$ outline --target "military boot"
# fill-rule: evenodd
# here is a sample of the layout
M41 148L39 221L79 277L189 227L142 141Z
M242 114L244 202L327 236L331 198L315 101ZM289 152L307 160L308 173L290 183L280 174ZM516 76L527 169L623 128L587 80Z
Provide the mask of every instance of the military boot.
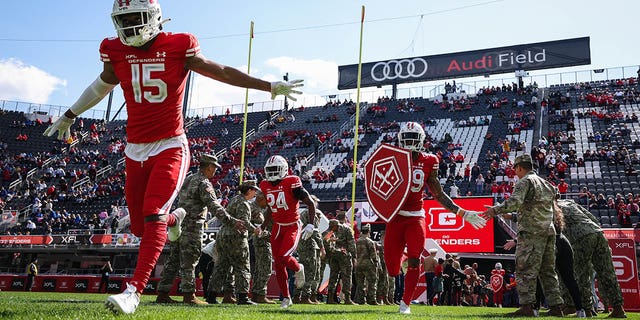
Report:
M155 302L158 303L164 304L168 303L171 304L175 303L179 303L179 301L173 300L170 296L168 292L161 292L159 291Z
M612 311L607 318L625 318L627 317L624 310L622 305L617 305L613 307Z
M257 303L253 301L248 297L247 293L238 293L238 297L237 302L238 305L257 305Z
M351 300L350 294L345 293L344 295L345 299L344 304L347 305L358 305L357 303Z
M276 302L268 298L264 295L260 294L256 294L255 297L255 302L259 303L260 304L272 304L276 303Z
M183 296L183 303L195 305L208 305L208 303L204 301L200 300L196 297L195 293L191 292L193 293L184 293Z
M233 296L232 292L225 292L224 295L222 302L224 304L236 304L237 302L237 300Z
M317 294L312 294L309 299L310 299L311 304L316 304L316 305L321 303L317 298Z
M309 296L303 295L299 298L299 303L302 304L313 304L312 301L311 301Z
M564 314L562 310L562 305L557 305L555 306L550 306L550 308L548 312L545 314L548 316L563 317L564 315Z
M210 304L219 304L219 302L217 300L217 292L208 292L206 295L206 302L208 302Z
M327 296L327 300L326 304L336 304L335 298L333 294L328 294Z
M519 309L514 312L506 314L506 316L511 317L535 317L535 314L531 304L523 304Z

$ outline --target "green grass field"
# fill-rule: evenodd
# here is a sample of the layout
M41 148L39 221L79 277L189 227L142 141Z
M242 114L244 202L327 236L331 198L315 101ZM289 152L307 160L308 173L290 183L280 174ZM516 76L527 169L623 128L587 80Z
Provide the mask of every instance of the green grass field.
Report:
M407 318L432 319L505 319L504 314L516 310L507 308L502 309L492 308L457 307L431 307L419 305L412 305L412 315L399 315L397 306L355 306L333 305L296 305L286 310L281 310L278 305L241 306L231 305L214 305L199 307L194 307L183 305L159 305L154 303L155 296L145 295L136 313L132 315L114 315L105 309L103 303L107 295L91 294L24 292L0 292L0 319L77 319L81 320L118 318L119 319L204 319L320 319L324 320L333 319L403 319ZM627 313L629 319L640 319L640 314L634 313ZM605 314L601 314L597 318L605 318Z

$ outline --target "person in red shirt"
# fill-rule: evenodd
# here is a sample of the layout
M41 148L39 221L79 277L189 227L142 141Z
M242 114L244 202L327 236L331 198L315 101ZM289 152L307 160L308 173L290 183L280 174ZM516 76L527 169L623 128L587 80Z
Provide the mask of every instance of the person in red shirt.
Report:
M410 188L405 201L398 212L386 223L384 245L384 261L390 276L395 277L399 275L403 257L406 253L408 263L404 281L404 291L399 310L400 314L410 314L410 303L419 279L420 256L424 249L425 233L425 211L423 207L423 197L424 189L428 186L429 190L433 196L444 208L462 217L476 228L484 227L486 221L474 211L468 211L455 204L452 200L443 190L438 178L439 161L436 155L423 152L424 142L426 135L421 125L415 122L407 122L402 125L398 134L398 143L400 147L411 151Z
M563 179L565 178L565 174L567 167L568 169L568 164L563 160L559 160L557 164L556 165L556 169L558 174L558 178Z
M563 195L567 193L569 186L569 185L564 179L560 179L560 182L557 187L560 194Z
M155 0L122 1L115 0L111 16L118 36L104 39L100 46L100 58L103 63L102 72L69 109L45 130L45 136L53 136L57 131L59 140L67 140L76 117L97 104L119 83L126 102L128 116L125 173L125 196L129 209L132 233L141 238L136 267L132 278L123 293L108 297L107 306L117 313L134 313L139 303L139 298L166 242L168 225L177 229L183 217L169 214L171 206L180 189L189 168L189 149L184 130L183 103L186 80L191 70L202 75L231 85L271 92L272 96L298 94L294 88L302 86L302 80L287 82L268 82L248 75L234 68L222 65L207 59L200 51L199 41L192 34L162 32L163 18L159 2Z
M294 271L296 288L300 289L304 284L304 266L297 261L292 255L296 250L300 237L306 240L313 234L315 215L309 215L310 222L302 229L299 212L299 202L306 204L309 212L316 212L316 205L304 187L299 177L294 175L289 175L289 167L286 159L279 155L273 155L267 161L264 168L266 179L260 182L259 187L267 199L267 209L265 213L265 219L261 227L256 230L258 234L268 226L272 224L270 240L276 278L283 298L280 308L288 308L293 305L289 290L287 269Z

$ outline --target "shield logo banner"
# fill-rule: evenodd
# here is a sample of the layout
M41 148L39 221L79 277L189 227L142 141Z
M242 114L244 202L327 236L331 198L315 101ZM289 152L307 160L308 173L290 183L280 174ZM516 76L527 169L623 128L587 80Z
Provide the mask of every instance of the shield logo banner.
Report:
M495 273L491 275L490 280L491 287L494 292L497 292L501 290L503 286L503 283L504 279L502 274Z
M400 209L400 208L405 201L410 187L411 155L410 151L385 144L381 144L370 157L365 164L365 191L372 210L382 219L386 222L390 221Z

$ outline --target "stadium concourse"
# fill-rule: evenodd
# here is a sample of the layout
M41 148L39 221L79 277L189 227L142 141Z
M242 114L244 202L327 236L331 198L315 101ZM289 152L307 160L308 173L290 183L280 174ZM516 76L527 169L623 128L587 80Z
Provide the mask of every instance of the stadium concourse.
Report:
M356 108L360 108L358 163L362 164L381 143L394 144L400 122L421 121L427 134L427 148L441 158L439 175L445 191L451 192L451 197L492 197L495 202L509 197L516 179L512 161L522 153L531 153L539 167L539 173L559 188L562 194L589 208L604 228L639 228L640 194L638 173L640 145L640 124L638 120L640 95L635 78L560 85L540 89L535 82L523 87L514 82L466 93L450 87L446 93L435 97L398 99L386 97L358 106L352 101L330 101L326 105L248 113L244 179L262 180L264 163L270 155L277 154L287 157L291 169L301 177L306 188L323 202L350 201L353 177L354 135L353 128ZM34 235L84 235L127 234L127 216L123 193L123 151L125 143L125 122L82 118L73 125L71 141L59 142L41 136L51 118L46 112L24 113L7 108L0 110L0 164L2 168L0 194L0 231L2 237ZM223 206L236 193L239 174L243 114L228 114L191 118L185 120L192 158L191 167L194 172L201 153L216 153L223 167L212 180ZM21 249L20 244L3 238L0 247L3 256L13 253L13 258L0 259L0 272L21 273L29 256L38 252L33 245ZM78 263L63 266L62 262L44 266L42 271L90 274L101 266L99 258L94 267ZM91 247L91 254L116 256L117 250L109 244L88 242L79 244ZM362 169L356 169L356 199L365 202ZM131 266L126 257L114 262L116 273L125 274ZM337 209L324 211L329 218L335 215ZM129 240L113 237L114 244Z

